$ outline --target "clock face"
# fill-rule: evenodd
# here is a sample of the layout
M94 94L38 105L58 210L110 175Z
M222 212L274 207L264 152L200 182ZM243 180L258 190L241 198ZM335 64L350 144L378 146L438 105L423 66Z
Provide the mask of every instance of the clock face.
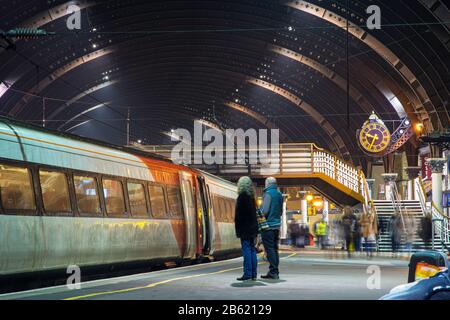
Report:
M383 151L389 146L391 137L390 133L386 126L382 124L374 122L376 123L369 123L363 126L360 132L359 140L362 147L367 151L371 153L378 153Z

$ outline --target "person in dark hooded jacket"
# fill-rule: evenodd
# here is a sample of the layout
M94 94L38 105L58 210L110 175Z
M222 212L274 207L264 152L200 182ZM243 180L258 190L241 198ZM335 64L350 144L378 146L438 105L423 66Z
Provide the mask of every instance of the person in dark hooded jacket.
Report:
M236 236L241 239L241 244L244 261L243 263L244 269L244 275L236 280L240 281L251 280L257 280L257 263L256 240L258 233L258 226L256 212L256 201L252 182L250 178L244 176L239 179L238 184L238 197L236 201L235 218L235 224Z

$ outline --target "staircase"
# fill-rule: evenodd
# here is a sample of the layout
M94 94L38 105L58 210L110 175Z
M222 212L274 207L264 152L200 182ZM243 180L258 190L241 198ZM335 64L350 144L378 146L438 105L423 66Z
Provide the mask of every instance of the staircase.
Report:
M392 252L391 240L389 233L389 223L391 217L399 208L405 217L406 214L414 219L414 226L415 234L411 251L414 252L422 250L430 250L432 247L431 243L426 244L418 235L418 231L420 227L421 219L424 215L423 209L419 200L398 200L394 202L390 200L374 200L374 204L378 217L379 236L378 237L378 250L381 252ZM435 250L441 250L440 236L436 234ZM408 250L405 246L403 240L399 250L401 252L408 252Z

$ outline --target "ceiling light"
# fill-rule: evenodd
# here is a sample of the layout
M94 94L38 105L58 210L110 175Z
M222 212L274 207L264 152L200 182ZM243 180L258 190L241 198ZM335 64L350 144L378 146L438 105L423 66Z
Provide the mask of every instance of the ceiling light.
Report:
M0 81L0 97L3 96L4 93L8 90L8 86L3 82Z
M314 201L313 204L314 207L319 207L319 208L323 206L323 202L320 200L316 201Z
M97 47L97 44L93 44L92 47L95 48Z
M421 132L424 128L424 125L421 123L417 123L415 127L417 131Z

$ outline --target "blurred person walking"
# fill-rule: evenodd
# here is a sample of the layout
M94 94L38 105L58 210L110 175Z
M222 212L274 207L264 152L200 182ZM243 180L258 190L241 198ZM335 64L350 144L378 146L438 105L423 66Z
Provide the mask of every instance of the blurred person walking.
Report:
M375 214L364 213L362 216L360 221L361 227L362 236L364 240L365 251L366 251L368 257L372 257L374 252L376 251L376 236L378 231L377 228L377 220Z
M410 255L412 251L413 247L413 244L416 233L416 227L417 229L416 223L414 218L415 217L410 214L406 214L405 216L404 214L405 232L404 238L405 240L405 250L406 248L408 254Z
M263 200L261 210L262 213L265 217L269 227L268 230L263 231L261 235L267 257L270 264L269 271L266 275L262 275L261 278L266 279L279 279L279 254L278 249L279 235L279 231L281 223L281 219L283 202L283 197L281 193L278 189L277 182L274 177L270 177L265 180L265 187L263 195Z
M256 203L255 194L252 181L249 177L245 176L239 179L238 184L238 197L236 201L235 218L235 228L237 237L240 238L243 257L243 262L244 272L243 276L237 279L238 281L253 280L257 280L257 259L256 240L258 233L258 226L256 212Z
M299 235L297 239L297 247L304 248L309 243L308 240L309 229L308 224L300 223L299 231Z
M392 256L396 256L400 249L402 234L402 220L400 214L396 213L391 216L389 223L389 233L391 241L392 252Z
M361 220L361 216L358 211L358 213L355 215L356 219L355 222L353 240L354 238L355 250L357 252L361 252L362 246L362 231Z
M291 243L290 243L293 248L297 247L297 243L299 235L300 229L300 227L297 221L295 220L290 220L288 223L288 231L290 238Z
M346 206L344 209L344 212L342 220L342 225L345 242L347 251L349 257L351 256L351 252L355 250L355 244L354 239L355 235L357 218L350 207Z

